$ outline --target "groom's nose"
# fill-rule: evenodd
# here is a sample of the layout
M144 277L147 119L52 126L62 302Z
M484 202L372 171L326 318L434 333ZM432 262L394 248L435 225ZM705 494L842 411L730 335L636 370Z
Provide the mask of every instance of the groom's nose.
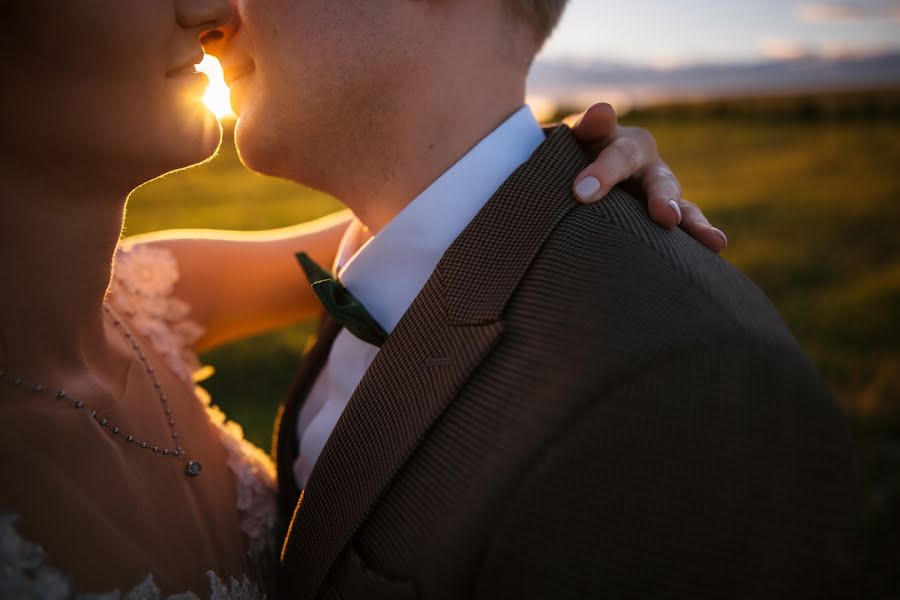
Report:
M233 12L228 22L213 30L206 33L201 37L201 42L205 53L213 55L221 59L226 52L229 44L239 30L241 25L239 17L237 13Z

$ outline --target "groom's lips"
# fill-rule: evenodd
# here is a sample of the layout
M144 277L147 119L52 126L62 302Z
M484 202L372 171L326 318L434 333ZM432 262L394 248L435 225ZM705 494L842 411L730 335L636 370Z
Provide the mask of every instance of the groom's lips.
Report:
M255 67L254 63L250 62L235 66L226 66L224 70L224 76L226 83L231 91L231 102L233 111L237 114L241 116L245 89L244 82L248 81L248 77L255 72Z
M252 63L246 63L246 64L225 68L224 73L225 82L229 87L239 80L245 77L255 71L255 65Z

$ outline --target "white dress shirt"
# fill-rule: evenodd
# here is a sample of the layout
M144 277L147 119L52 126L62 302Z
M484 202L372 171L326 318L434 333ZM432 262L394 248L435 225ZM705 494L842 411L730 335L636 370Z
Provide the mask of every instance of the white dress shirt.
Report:
M523 107L484 139L415 199L377 234L366 241L367 232L359 221L351 225L340 246L334 269L340 281L366 308L387 333L391 333L422 289L446 251L493 195L520 165L526 162L546 137L528 107ZM380 349L359 339L345 329L337 336L324 366L313 386L298 418L299 455L293 466L296 483L303 490L327 441L356 388Z

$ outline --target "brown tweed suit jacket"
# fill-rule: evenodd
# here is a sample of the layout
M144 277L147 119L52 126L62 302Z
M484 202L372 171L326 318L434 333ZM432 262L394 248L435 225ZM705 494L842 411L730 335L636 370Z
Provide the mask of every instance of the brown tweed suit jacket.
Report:
M770 303L750 281L680 231L665 231L650 222L643 204L618 189L600 204L581 206L572 200L571 181L588 161L568 128L559 126L499 190L449 250L366 374L327 444L300 500L292 482L291 464L296 455L295 417L338 330L328 322L284 410L276 446L283 507L292 521L283 550L280 596L299 599L604 598L823 598L848 595L855 505L846 430L837 406Z

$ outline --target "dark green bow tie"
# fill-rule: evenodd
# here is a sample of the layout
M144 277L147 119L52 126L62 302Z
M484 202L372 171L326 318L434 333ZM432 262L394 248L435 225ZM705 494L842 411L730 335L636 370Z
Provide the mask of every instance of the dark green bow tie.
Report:
M363 341L376 346L381 347L389 336L362 304L338 281L331 274L316 263L305 253L299 253L297 257L315 293L329 314L355 336Z

